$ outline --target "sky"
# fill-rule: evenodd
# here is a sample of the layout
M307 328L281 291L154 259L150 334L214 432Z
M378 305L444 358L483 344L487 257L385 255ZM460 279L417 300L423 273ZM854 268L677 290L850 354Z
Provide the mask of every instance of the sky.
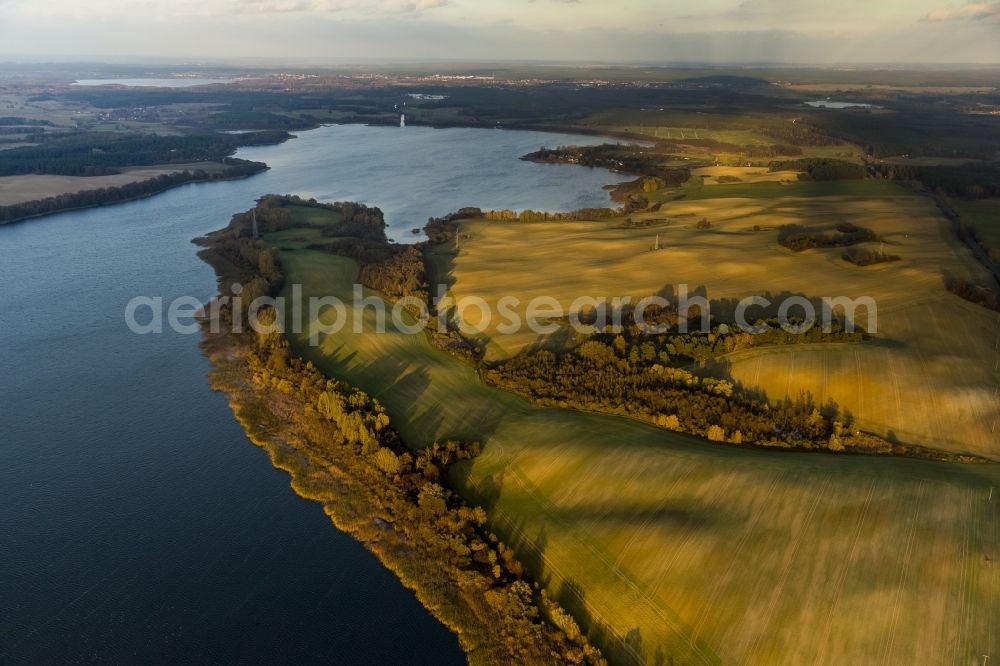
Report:
M0 57L168 58L233 60L250 57L296 62L448 59L465 61L542 60L590 62L847 64L852 63L1000 63L1000 0L973 1L919 0L704 0L677 2L670 0L0 0Z

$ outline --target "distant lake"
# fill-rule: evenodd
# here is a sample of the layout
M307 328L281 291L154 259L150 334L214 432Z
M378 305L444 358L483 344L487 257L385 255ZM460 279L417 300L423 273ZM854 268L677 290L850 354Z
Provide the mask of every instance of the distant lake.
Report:
M519 156L543 146L600 143L602 138L499 130L374 127L347 124L306 131L284 144L241 149L236 156L268 162L272 169L245 180L187 185L153 197L119 205L70 212L0 228L0 472L0 664L140 663L144 664L237 663L460 665L465 662L455 636L423 609L414 596L360 544L336 530L318 504L299 498L262 450L251 444L231 413L225 397L208 389L198 335L132 335L124 324L124 306L135 295L208 299L215 293L215 276L189 240L219 228L266 193L293 193L325 200L356 200L383 207L393 237L410 241L410 229L462 206L567 210L610 203L602 185L627 179L600 169L519 161Z
M815 108L841 109L854 108L882 108L876 105L865 103L822 100L824 101L813 101L805 102L806 105Z
M77 80L71 85L78 86L99 86L114 85L132 87L146 87L179 88L231 83L230 79L184 77L178 78L127 78L89 79Z
M385 213L389 236L400 242L412 242L415 238L410 229L424 226L430 216L439 216L467 206L558 211L613 205L603 186L635 178L598 169L562 164L539 164L518 159L525 154L546 147L599 144L613 140L600 137L539 132L464 128L439 129L417 126L403 128L359 125L333 125L295 134L301 137L277 146L243 148L235 156L268 163L272 169L252 179L252 190L295 194L324 201L356 201L381 208Z

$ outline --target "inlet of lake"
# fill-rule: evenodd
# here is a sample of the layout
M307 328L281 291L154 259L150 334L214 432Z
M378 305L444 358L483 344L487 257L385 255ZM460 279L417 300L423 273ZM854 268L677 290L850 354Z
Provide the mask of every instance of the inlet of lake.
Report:
M867 109L878 109L882 107L867 103L842 101L821 100L823 101L811 101L805 102L806 105L814 108L833 109L850 109L854 108Z
M271 170L245 180L189 185L140 201L55 215L0 228L0 480L4 500L0 507L0 664L87 663L220 663L455 664L465 662L457 642L363 546L335 529L319 506L294 494L286 474L272 467L265 453L248 441L222 395L208 391L198 335L133 335L125 325L124 306L134 296L211 298L216 284L211 269L197 258L191 239L218 228L265 193L291 193L323 200L356 200L383 208L393 237L404 241L429 218L465 207L565 210L609 204L603 185L623 180L622 176L572 165L541 165L517 159L540 146L599 143L594 137L478 129L393 128L347 125L318 128L278 146L242 149L237 156L269 163Z

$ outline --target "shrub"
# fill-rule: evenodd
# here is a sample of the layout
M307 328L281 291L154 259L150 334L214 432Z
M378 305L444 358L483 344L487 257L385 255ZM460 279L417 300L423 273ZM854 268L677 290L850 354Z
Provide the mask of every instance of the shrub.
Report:
M373 457L373 462L381 471L390 476L397 474L401 469L401 463L399 458L395 452L388 448L384 447L380 447L375 453Z

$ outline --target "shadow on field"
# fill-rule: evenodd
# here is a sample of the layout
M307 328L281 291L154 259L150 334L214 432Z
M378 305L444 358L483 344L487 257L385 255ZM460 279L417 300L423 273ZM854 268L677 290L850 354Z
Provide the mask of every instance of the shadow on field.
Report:
M387 410L392 421L398 424L405 441L415 447L449 439L485 442L489 441L506 416L503 411L488 402L471 401L461 407L425 397L433 382L432 374L420 361L389 355L383 355L368 359L357 351L345 352L345 345L325 351L324 368L335 377L346 380L379 400Z
M676 664L689 663L689 658L669 655L658 644L652 655L648 654L641 630L637 626L629 630L623 636L616 633L604 622L592 613L586 599L582 586L574 580L570 579L562 582L556 597L557 601L576 619L582 630L591 642L599 647L610 664L633 666L672 666Z
M616 502L612 508L602 504L575 505L571 508L549 510L560 520L564 519L572 523L583 522L606 522L618 524L635 524L640 526L653 523L660 527L692 529L715 529L724 527L728 524L736 525L742 522L742 518L732 521L729 516L721 515L718 510L699 510L688 506L672 505L662 502L656 502L648 504Z
M735 378L732 372L732 362L726 357L711 360L699 366L690 366L691 373L699 376L725 380L733 385L733 392L747 400L756 402L762 405L771 405L775 408L797 414L809 414L816 410L829 422L838 421L846 428L851 428L854 422L854 417L851 411L830 398L822 404L810 390L800 390L796 397L785 396L778 400L772 400L763 388L747 385Z
M556 332L544 335L540 335L531 343L525 346L520 353L525 354L532 354L542 350L557 351L569 348L575 345L576 341L576 332L570 327L566 325L560 325L560 327ZM562 321L553 320L553 323L563 324Z
M391 356L381 356L366 362L358 351L353 351L343 354L346 345L341 345L327 353L326 360L337 377L351 377L359 387L369 393L377 396L391 389L404 391L416 399L420 397L430 384L427 371L423 369L410 370L412 364Z
M688 310L690 330L697 331L700 326L700 302L707 302L712 325L723 324L733 325L736 321L737 311L741 299L732 298L710 299L706 285L700 285L687 291L686 299L690 306ZM758 320L777 317L782 303L793 298L800 304L803 299L809 302L817 319L817 326L822 323L824 297L835 298L840 294L828 294L821 297L810 297L802 292L786 291L776 293L768 291L758 294L747 294L767 300L768 304L752 305L745 310L744 315L746 322L752 325ZM665 299L674 307L682 306L680 294L675 285L667 284L654 295ZM847 328L853 326L860 331L865 331L864 327L849 319L843 309L834 309L832 320ZM804 320L806 314L802 305L796 304L788 309L787 316Z
M428 283L432 288L432 294L436 295L438 285L442 285L449 290L456 282L454 275L455 261L458 251L456 238L452 239L442 243L425 246L424 255L426 270L426 278Z
M572 616L588 639L599 648L611 664L630 666L664 666L687 663L709 651L707 647L693 641L687 628L680 633L674 628L670 628L672 642L676 641L681 646L677 655L668 655L660 645L649 655L640 628L634 627L623 634L616 631L601 617L594 612L587 600L583 585L572 578L566 578L549 566L545 553L549 541L548 530L544 526L533 536L523 517L510 515L495 507L503 490L505 478L509 471L505 468L474 483L470 482L471 463L458 463L450 471L463 487L467 489L474 503L484 508L491 517L490 525L500 539L514 550L527 573L545 590L555 590L554 599ZM693 516L690 511L664 510L627 512L627 520L643 520L648 517L689 523L711 518ZM594 509L594 514L611 519L619 519ZM556 513L556 522L562 522Z

